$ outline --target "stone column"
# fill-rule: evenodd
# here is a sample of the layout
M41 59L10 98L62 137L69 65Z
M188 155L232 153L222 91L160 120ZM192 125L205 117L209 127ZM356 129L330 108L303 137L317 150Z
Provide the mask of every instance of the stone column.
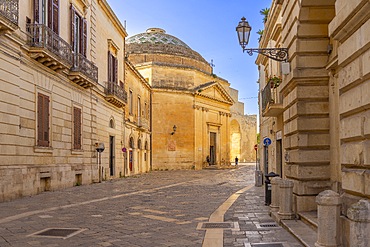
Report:
M271 181L271 192L272 194L270 208L270 212L278 212L279 210L279 201L280 195L279 197L280 191L280 190L279 186L282 179L279 177L273 177Z
M350 247L366 247L370 246L370 200L363 199L358 202L354 204L349 208L347 212L347 216L350 221L350 234L349 239Z
M331 190L325 190L319 194L316 198L316 202L318 205L318 238L315 244L316 247L331 247L340 246L340 215L341 199L338 193Z
M279 204L279 208L278 215L282 220L287 219L292 219L294 218L294 214L292 209L293 207L293 181L285 179L281 179L279 186L280 190L279 197L280 197Z

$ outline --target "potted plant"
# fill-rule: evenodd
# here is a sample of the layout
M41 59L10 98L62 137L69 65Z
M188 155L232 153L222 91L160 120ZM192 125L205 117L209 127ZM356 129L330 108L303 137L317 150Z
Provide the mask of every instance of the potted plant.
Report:
M269 78L268 82L272 83L271 84L271 88L276 88L280 85L282 81L281 77L275 76L274 74L274 76Z

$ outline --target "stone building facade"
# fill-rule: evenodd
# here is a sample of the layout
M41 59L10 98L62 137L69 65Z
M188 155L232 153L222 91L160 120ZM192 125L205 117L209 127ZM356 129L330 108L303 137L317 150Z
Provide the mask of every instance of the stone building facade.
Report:
M125 39L127 33L105 0L83 0L25 1L0 1L0 65L0 76L2 84L0 91L0 123L1 127L0 156L0 202L45 191L52 190L100 181L106 179L148 171L150 167L150 127L147 123L151 115L144 113L130 119L129 109L147 109L150 104L150 88L141 76L125 62ZM104 143L105 149L99 156L96 150L100 143ZM135 98L128 103L128 90Z
M210 164L220 166L230 164L230 108L234 103L230 95L230 84L225 80L214 75L211 67L200 54L194 51L182 41L171 35L166 34L164 30L159 28L150 28L146 32L135 35L127 39L126 48L128 59L149 83L152 88L152 136L153 140L152 147L152 169L199 169Z
M230 94L235 103L233 105L231 108L230 138L231 152L231 161L233 162L237 156L240 162L252 162L256 161L256 153L253 146L257 144L257 115L250 115L244 114L244 103L239 101L238 100L238 90L230 88Z
M370 104L370 67L369 62L370 32L370 2L363 0L350 1L342 0L315 1L311 0L273 0L260 44L261 48L281 47L288 48L290 70L286 71L287 64L278 63L259 54L256 62L259 66L260 78L261 139L269 137L273 142L269 147L261 145L261 160L266 172L274 171L293 182L294 209L298 213L317 209L317 203L323 200L316 195L326 190L332 190L340 196L341 217L339 223L343 227L337 228L336 241L333 246L369 246L370 241L366 233L370 228L369 224L370 142L369 122ZM273 79L275 75L282 79L276 86ZM319 239L316 246L327 246L321 244Z
M126 42L127 32L105 0L35 0L21 2L17 0L0 0L0 79L2 83L0 90L0 202L45 191L49 191L147 172L153 169L199 169L210 164L219 166L230 164L230 108L234 103L229 82L214 75L211 66L197 53L180 40L154 28L151 34L167 38L161 44Z

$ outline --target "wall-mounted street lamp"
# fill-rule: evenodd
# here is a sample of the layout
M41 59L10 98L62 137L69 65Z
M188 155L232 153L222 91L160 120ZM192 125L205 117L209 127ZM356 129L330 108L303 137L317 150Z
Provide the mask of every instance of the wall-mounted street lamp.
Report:
M173 133L172 131L171 135L174 135L177 129L177 126L175 124L173 127Z
M256 52L277 61L281 61L286 62L288 61L288 49L286 48L260 48L262 49L256 48L245 48L248 44L250 35L251 27L248 22L247 22L245 17L242 17L241 20L236 28L236 29L238 36L239 42L243 50L243 52L247 51L247 52L251 57L253 54L253 52Z

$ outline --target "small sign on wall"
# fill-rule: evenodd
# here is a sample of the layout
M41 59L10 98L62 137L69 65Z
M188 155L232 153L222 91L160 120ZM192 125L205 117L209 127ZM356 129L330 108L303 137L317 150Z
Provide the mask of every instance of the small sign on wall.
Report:
M174 140L170 140L168 143L168 151L176 151L176 142Z

